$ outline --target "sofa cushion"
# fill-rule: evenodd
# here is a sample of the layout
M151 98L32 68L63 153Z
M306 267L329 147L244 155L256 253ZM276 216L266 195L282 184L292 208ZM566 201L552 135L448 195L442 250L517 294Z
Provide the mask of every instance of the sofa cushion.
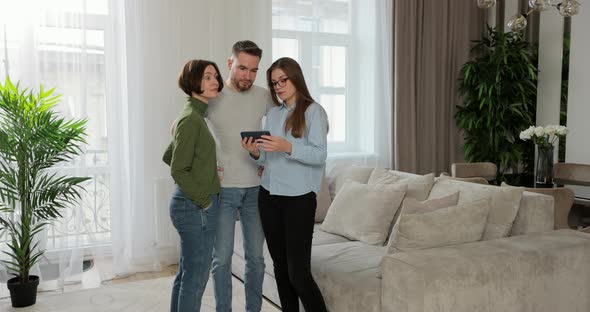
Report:
M377 184L373 185L363 184L352 181L348 181L336 196L321 227L323 231L344 236L352 240L357 240L374 245L382 245L387 238L389 227L397 210L402 202L407 186L404 184Z
M424 213L407 213L403 207L400 216L392 232L392 236L388 245L388 253L401 252L459 244L481 240L484 231L489 210L489 199L484 199L473 202L461 204Z
M401 179L403 178L399 175L395 174L395 171L383 168L375 168L371 174L368 180L367 184L391 184L395 183Z
M350 240L342 236L329 233L321 230L321 224L314 224L314 230L312 244L314 246L319 245L336 244L334 243L350 242ZM243 240L243 236L241 226L241 222L237 220L236 224L234 238L234 253L238 254L239 256L244 257ZM265 254L269 254L265 243ZM270 261L270 256L268 256L268 260ZM269 273L273 270L271 266L271 270ZM266 263L272 263L271 261Z
M526 188L519 186L512 186L502 181L501 187L515 187L524 189L525 192L537 193L547 195L553 197L554 201L554 213L555 229L569 229L568 221L568 217L574 201L574 191L567 187L545 188Z
M313 235L312 246L326 245L331 244L346 242L350 242L350 240L346 237L326 232L321 229L321 224L315 224L314 227L314 231Z
M376 312L381 311L381 280L376 277L379 269L381 260L385 252L385 247L368 245L361 242L348 242L327 245L313 246L312 250L311 267L313 276L321 291L330 311L359 311Z
M398 171L391 170L380 168L375 168L368 180L367 184L383 184L404 183L408 185L406 197L414 198L420 201L427 199L429 193L434 183L434 174L432 173L423 176L419 175L411 175L409 176Z
M438 179L447 179L460 181L467 182L476 183L480 184L489 185L489 181L482 177L471 177L467 178L453 177L447 175L449 174L443 173L442 172Z
M346 242L350 242L350 240L342 236L337 235L325 232L319 229L321 224L314 224L314 230L312 244L313 246L326 245ZM243 245L243 236L241 226L241 222L237 220L236 224L234 238L234 253L243 259L245 259L245 255ZM266 266L265 267L265 272L273 277L274 277L274 272L272 259L268 250L267 246L265 241L263 252L263 255L265 259Z
M514 188L501 188L491 196L491 209L489 213L486 228L484 232L483 240L495 239L509 236L513 223L517 215L519 209L523 191L522 189Z
M391 254L383 258L382 303L384 312L414 311L461 312L487 311L520 312L590 311L590 298L587 294L590 286L590 267L587 260L590 255L590 235L570 230L561 230L522 236L463 244L439 248Z
M518 213L511 230L510 236L514 236L549 231L553 230L554 226L554 198L551 196L542 194L538 194L525 191L523 195Z
M328 185L331 198L333 200L346 181L350 180L355 181L361 183L367 183L368 180L374 168L368 167L364 167L347 165L339 164L334 167L330 172L327 178Z
M317 203L315 217L315 223L321 222L324 220L332 201L329 190L329 186L326 179L325 175L322 180L320 191L317 195Z
M482 199L490 199L490 209L489 216L483 238L485 240L505 237L509 236L512 226L517 215L522 197L522 190L515 189L501 188L497 186L485 185L464 182L447 179L437 179L430 193L429 198L434 198L443 196L458 191L460 192L459 204L471 202Z
M405 198L402 204L403 210L405 214L416 214L432 212L438 209L445 208L457 205L459 200L459 192L456 192L449 195L439 198L430 199L430 200L421 201L411 198Z

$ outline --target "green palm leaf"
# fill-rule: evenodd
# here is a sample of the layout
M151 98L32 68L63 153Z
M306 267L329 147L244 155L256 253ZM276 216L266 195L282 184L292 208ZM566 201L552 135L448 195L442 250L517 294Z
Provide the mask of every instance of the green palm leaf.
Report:
M27 281L30 269L38 262L44 251L39 249L35 237L51 222L61 217L64 209L71 207L79 200L84 189L83 184L90 178L62 176L52 169L56 164L73 160L78 155L82 155L85 142L86 120L68 120L52 110L59 101L59 95L54 94L55 88L47 90L41 85L38 92L20 88L19 83L13 84L8 78L0 87L0 213L0 229L8 234L7 250L2 252L9 256L3 263L11 273L17 275L23 283Z
M482 39L476 41L471 51L473 60L463 64L458 89L462 97L462 105L457 105L455 119L457 127L463 131L465 137L464 150L466 160L473 162L488 161L498 164L499 176L500 181L503 174L522 163L525 172L532 169L532 161L523 155L532 152L532 144L516 139L514 135L529 126L535 118L535 112L537 77L536 52L535 47L524 40L522 34L513 32L505 33L500 29L487 28L487 32Z

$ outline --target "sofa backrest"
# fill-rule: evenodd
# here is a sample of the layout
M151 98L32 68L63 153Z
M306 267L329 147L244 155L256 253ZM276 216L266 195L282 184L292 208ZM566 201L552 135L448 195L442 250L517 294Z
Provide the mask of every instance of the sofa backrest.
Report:
M352 165L344 165L340 164L335 166L326 177L327 182L331 199L333 200L340 189L348 180L366 184L374 168L357 166Z
M528 192L524 191L517 216L512 227L510 236L521 235L530 233L550 231L554 229L554 201L553 197L545 195ZM442 178L438 178L435 182L428 199L437 198L457 191L461 192L460 201L462 196L467 196L471 199L477 199L481 198L493 188L497 188L500 186L478 184Z
M554 199L550 196L528 192L525 191L521 200L519 210L511 231L511 236L521 235L530 233L550 231L554 229ZM450 179L444 178L437 178L428 198L438 198L459 191L462 196L467 196L471 199L477 199L483 197L478 195L478 191L489 194L489 190L500 186L478 184ZM337 191L337 186L341 186L347 179L355 180L362 183L366 183L372 171L373 168L349 166L337 166L330 172L329 179L331 194L333 197ZM401 177L414 177L420 175L398 171L393 171Z

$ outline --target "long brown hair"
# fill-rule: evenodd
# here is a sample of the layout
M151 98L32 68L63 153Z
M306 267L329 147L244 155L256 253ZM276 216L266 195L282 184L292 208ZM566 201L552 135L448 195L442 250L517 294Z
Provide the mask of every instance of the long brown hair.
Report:
M294 86L296 90L296 99L295 108L292 114L287 119L285 123L285 133L291 132L293 137L300 138L305 131L306 126L305 115L305 111L311 104L315 102L311 96L305 81L300 65L294 60L287 57L277 59L267 70L267 80L272 99L276 106L281 105L275 91L271 78L272 71L276 69L280 69L284 71L286 75Z

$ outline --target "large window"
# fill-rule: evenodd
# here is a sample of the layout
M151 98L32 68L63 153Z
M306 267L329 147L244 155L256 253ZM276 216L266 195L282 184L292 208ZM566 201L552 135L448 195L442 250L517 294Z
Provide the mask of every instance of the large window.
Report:
M87 118L87 143L84 155L71 163L63 164L57 169L60 173L92 177L85 186L86 190L80 203L76 209L66 209L64 218L52 226L46 234L45 246L48 250L67 248L77 248L94 244L110 243L109 164L107 149L108 140L105 87L105 30L108 20L108 0L70 0L36 1L0 1L0 7L11 8L4 13L0 13L0 57L3 65L0 69L1 80L9 75L13 81L20 81L22 86L37 89L41 83L47 88L56 86L56 93L61 94L61 102L56 107L65 117Z
M347 88L351 83L348 78L348 61L349 47L351 43L350 16L350 5L348 0L310 1L291 1L273 0L272 16L273 30L273 60L285 56L291 57L298 61L303 68L311 94L327 111L330 124L330 129L328 138L331 151L345 151L353 142L347 131L347 125L353 122L346 118L351 114L346 105L350 102L350 95Z
M386 90L380 85L390 81L387 75L389 60L381 59L382 45L389 44L391 39L381 40L380 33L390 38L390 33L384 33L385 27L379 18L379 7L383 7L383 2L370 0L314 0L302 1L272 0L272 60L286 56L293 58L299 62L302 67L308 85L314 99L320 103L328 113L330 128L328 136L328 150L330 159L363 159L366 164L371 163L367 159L384 158L380 163L388 163L389 156L383 155L390 150L384 144L391 144L377 132L382 131L388 132L392 121L389 117L390 108L382 110L381 106L385 105L392 106L382 91L391 91L392 86L388 85Z

